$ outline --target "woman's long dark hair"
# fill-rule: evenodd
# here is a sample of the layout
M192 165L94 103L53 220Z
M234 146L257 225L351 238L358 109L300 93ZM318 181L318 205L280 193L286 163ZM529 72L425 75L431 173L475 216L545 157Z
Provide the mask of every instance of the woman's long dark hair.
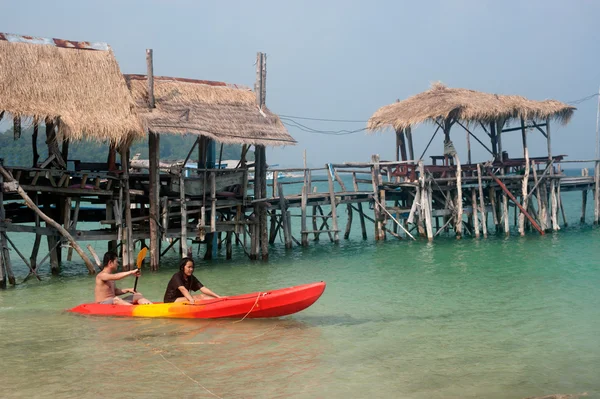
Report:
M179 270L182 271L183 271L185 266L190 261L195 268L195 265L193 259L189 257L185 257L180 260Z

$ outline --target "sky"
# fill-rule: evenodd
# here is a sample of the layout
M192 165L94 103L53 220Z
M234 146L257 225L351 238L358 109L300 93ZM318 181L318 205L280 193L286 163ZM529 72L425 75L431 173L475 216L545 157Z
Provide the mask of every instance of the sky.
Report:
M355 122L322 122L295 118L297 122L318 130L335 131L363 129L369 117L380 107L427 90L433 82L440 81L449 86L503 94L518 94L534 100L553 99L570 102L598 93L600 84L600 28L598 24L600 1L515 0L395 1L233 1L155 0L19 1L0 0L0 32L83 41L107 42L112 48L123 73L146 73L145 49L153 48L155 75L223 81L252 87L256 76L254 63L258 51L267 53L267 106L277 114L297 117L359 121ZM290 126L287 131L298 141L297 145L267 149L267 161L282 167L302 166L304 150L310 167L319 167L329 162L368 162L374 153L387 160L394 159L395 136L391 130L374 134L363 131L342 135L308 133ZM591 159L595 157L598 100L597 96L575 105L577 109L569 125L552 127L553 154L568 154L568 159ZM421 155L434 130L433 125L423 125L413 130L415 153ZM503 147L514 157L523 156L519 131L503 135ZM529 136L530 156L547 155L545 139L533 131ZM461 128L452 130L451 136L462 160L466 158L465 132ZM489 160L489 154L472 139L473 162ZM443 153L442 137L438 135L425 156Z

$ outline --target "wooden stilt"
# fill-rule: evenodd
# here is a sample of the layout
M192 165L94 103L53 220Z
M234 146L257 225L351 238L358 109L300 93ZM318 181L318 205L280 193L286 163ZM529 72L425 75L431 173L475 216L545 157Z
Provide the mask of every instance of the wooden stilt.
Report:
M425 174L423 161L422 160L418 162L420 194L421 194L420 203L421 207L421 211L420 213L425 224L425 230L426 236L430 242L432 241L434 236L433 237L431 214L430 202L429 197L429 192L426 175Z
M479 223L479 219L477 213L477 200L475 188L471 188L472 212L473 224L475 237L478 238L480 237Z
M561 190L560 179L557 185L557 197L561 214L563 219L563 223L565 227L568 227L568 223L564 209L563 203L561 195Z
M545 211L546 211L543 205L541 196L540 191L539 182L537 176L537 172L534 160L532 161L531 166L532 173L534 177L534 183L535 185L532 191L536 193L537 202L538 208L538 219L540 223L540 228L545 231L547 230Z
M362 203L360 202L356 205L358 205L359 221L360 219L361 231L363 240L367 240L367 234L366 230L365 217L363 210ZM356 174L354 171L352 174L353 178L353 183L354 191L358 193L359 189L358 184L356 178Z
M379 164L379 155L372 155L372 161L373 165L371 169L372 177L373 193L373 197L377 202L381 202L379 196L380 177ZM374 205L374 220L376 221L374 225L375 231L375 240L381 240L385 238L385 233L381 222L383 217L382 213L380 209L377 205Z
M478 187L479 193L480 210L481 214L482 228L484 238L487 238L488 233L487 228L487 214L485 205L485 201L482 183L481 169L481 165L477 164Z
M16 283L12 270L9 250L5 232L0 235L0 288L6 288L6 280L11 285L15 285ZM4 178L0 173L0 223L5 223L5 214L3 194L4 188L3 189Z
M462 175L461 164L459 158L457 154L455 154L454 157L456 165L456 184L457 190L456 207L457 211L455 225L456 238L461 240L462 236L463 208L462 183Z
M37 256L39 252L39 249L41 242L42 235L38 233L41 227L40 218L38 213L34 212L35 223L36 231L36 235L34 241L30 258L30 264L35 271L37 268ZM39 200L38 195L39 194L35 193L33 199L35 205L39 207Z
M232 234L234 234L230 231L229 230L226 234L226 259L228 260L232 259Z
M302 188L301 207L301 238L302 246L308 246L307 218L307 188L304 184ZM305 173L305 180L306 178L306 171Z
M582 193L582 208L581 212L580 223L585 223L586 212L587 202L587 190L583 190ZM586 177L590 174L587 168L583 168L581 172L582 176Z
M291 249L292 247L291 230L289 224L289 220L287 206L284 193L282 184L278 183L279 198L284 236L284 240L286 249Z
M596 225L599 223L600 219L600 161L595 161L594 178L594 217L593 224Z
M129 270L134 265L133 256L133 231L131 211L131 197L129 183L129 160L128 149L122 147L121 152L121 163L123 171L122 181L123 189L123 210L125 217L125 240L122 245L123 251L123 256L122 265L124 270Z
M337 216L336 209L337 205L335 193L334 188L333 179L329 170L327 174L328 178L329 192L329 196L331 207L332 226L333 230L333 239L335 243L339 243L339 233Z
M317 222L317 206L312 206L312 220L313 232L314 236L313 241L319 241L319 237L320 235Z
M524 164L524 172L522 184L522 205L524 209L528 209L528 193L529 171L530 164L529 163L529 154L527 144L527 131L525 127L525 122L524 118L520 118L521 126L523 147L525 163ZM518 230L521 236L525 236L525 216L522 212L519 216L519 225Z
M183 257L187 256L188 247L187 240L187 223L188 219L187 210L187 203L185 195L185 183L183 174L180 174L179 178L180 184L180 191L179 195L180 203L181 225L180 251Z

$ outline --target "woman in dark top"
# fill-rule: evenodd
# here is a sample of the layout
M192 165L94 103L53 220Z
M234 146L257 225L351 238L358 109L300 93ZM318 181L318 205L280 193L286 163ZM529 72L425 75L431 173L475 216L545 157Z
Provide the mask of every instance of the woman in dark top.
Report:
M164 297L164 303L179 302L188 302L193 304L198 300L214 298L220 298L220 296L215 293L207 287L206 287L193 275L194 267L194 263L192 259L186 257L181 260L180 265L180 271L174 274L168 284ZM199 291L203 294L193 296L191 295L191 291Z

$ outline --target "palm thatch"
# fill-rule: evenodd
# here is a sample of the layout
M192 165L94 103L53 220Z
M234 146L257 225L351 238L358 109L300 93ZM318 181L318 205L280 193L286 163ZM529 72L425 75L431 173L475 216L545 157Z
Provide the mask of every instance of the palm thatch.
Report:
M465 89L449 88L440 83L434 83L430 89L405 100L382 107L375 112L368 121L367 128L372 131L380 130L388 126L398 130L425 122L440 122L448 118L455 119L465 123L487 123L500 120L508 121L512 119L539 120L552 119L564 124L568 122L576 108L555 100L533 101L520 96L491 94Z
M206 136L218 142L228 144L246 144L275 146L296 144L295 140L291 137L277 116L264 107L261 111L256 104L255 94L248 88L219 82L163 77L154 77L155 109L149 110L147 77L143 75L125 75L130 89L137 106L137 110L147 130L163 134L184 134L189 133Z
M5 111L19 117L23 116L36 118L40 120L50 119L58 122L58 136L71 140L89 139L101 142L109 141L115 144L127 143L132 139L143 136L143 130L132 99L111 48L103 43L72 42L56 39L41 39L0 33L0 111Z

